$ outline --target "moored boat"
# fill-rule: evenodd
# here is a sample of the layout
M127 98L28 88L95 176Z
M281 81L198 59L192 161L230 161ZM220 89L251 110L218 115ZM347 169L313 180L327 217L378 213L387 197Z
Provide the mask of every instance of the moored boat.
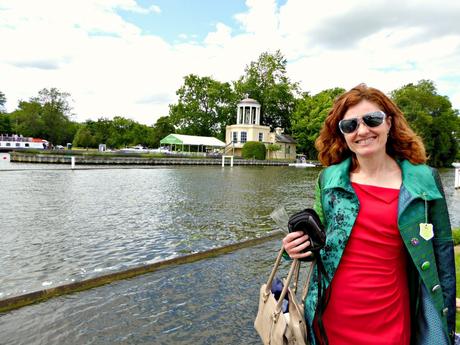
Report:
M24 137L20 135L8 135L0 134L0 152L5 152L17 150L28 150L26 149L43 150L49 148L49 143L46 139L28 137Z
M311 167L315 167L318 165L310 161L307 161L307 159L305 155L303 154L297 154L296 162L288 164L290 165L288 166L295 167L304 168Z
M290 163L289 166L302 168L311 167L316 167L316 165L312 163L304 162L297 162L295 163Z

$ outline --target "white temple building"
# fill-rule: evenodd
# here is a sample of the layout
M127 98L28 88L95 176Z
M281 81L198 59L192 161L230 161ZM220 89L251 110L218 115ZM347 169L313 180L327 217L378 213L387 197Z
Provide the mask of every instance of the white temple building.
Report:
M267 146L271 144L275 144L280 146L280 150L271 152L267 150L267 159L296 159L296 141L291 137L284 134L282 128L277 128L272 133L269 126L260 125L261 113L261 106L259 102L250 98L245 98L237 105L236 124L232 125L226 127L226 146L225 155L241 156L241 150L244 144L249 141L257 141L262 142Z

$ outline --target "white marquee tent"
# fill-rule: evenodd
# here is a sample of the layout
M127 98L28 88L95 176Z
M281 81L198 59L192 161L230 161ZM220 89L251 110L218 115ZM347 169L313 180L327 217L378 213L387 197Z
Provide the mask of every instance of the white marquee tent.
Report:
M183 152L184 148L188 146L188 151L190 151L190 147L194 146L198 147L198 151L204 152L207 148L215 149L213 148L221 148L225 147L225 143L218 139L213 137L197 136L186 135L178 134L170 134L164 138L160 141L160 145L164 146L167 145L181 146Z

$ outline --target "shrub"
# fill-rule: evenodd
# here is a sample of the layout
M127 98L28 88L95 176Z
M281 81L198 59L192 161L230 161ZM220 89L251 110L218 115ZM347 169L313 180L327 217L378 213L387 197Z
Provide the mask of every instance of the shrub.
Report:
M452 229L452 233L454 244L455 245L459 245L460 243L460 228L455 228L457 229Z
M242 149L242 157L245 159L251 159L264 160L266 155L266 149L265 145L261 142L258 142L250 141L245 143Z

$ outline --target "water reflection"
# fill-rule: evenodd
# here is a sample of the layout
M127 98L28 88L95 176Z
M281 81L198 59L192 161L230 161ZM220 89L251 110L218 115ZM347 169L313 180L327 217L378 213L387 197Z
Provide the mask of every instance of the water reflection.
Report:
M0 259L3 265L0 275L0 298L92 276L108 271L151 262L259 236L274 228L268 215L277 203L285 203L288 209L311 203L313 184L317 171L293 169L288 167L236 167L232 168L210 167L176 167L160 169L124 169L71 171L67 170L19 171L1 172L0 185L9 202L0 204L3 240L0 244Z
M202 166L141 169L51 170L52 166L45 170L0 171L0 189L7 198L0 205L0 213L2 217L0 251L1 272L0 298L11 296L109 272L228 244L244 239L257 237L273 229L274 225L268 214L278 205L284 205L290 213L313 204L314 184L319 170L284 167L210 167ZM441 171L453 224L460 227L460 191L453 190L453 169Z
M46 170L0 171L0 187L5 197L0 204L2 218L0 250L0 298L117 270L262 235L274 226L268 214L278 205L285 205L289 213L311 204L318 169L297 169L286 167L179 167L144 169L53 170L48 165ZM17 310L0 316L1 343L15 344L260 344L259 338L252 327L257 305L258 287L267 277L280 243L275 241L219 257L154 273ZM460 226L460 192L453 189L453 169L441 170L453 226Z
M137 278L115 283L85 292L58 298L11 312L0 317L0 331L3 341L9 344L142 344L211 344L261 344L253 326L257 309L259 286L267 279L279 246L279 241L273 241L251 248L246 248L230 254L145 275ZM288 266L285 262L282 271L286 274ZM19 332L16 325L22 325Z

